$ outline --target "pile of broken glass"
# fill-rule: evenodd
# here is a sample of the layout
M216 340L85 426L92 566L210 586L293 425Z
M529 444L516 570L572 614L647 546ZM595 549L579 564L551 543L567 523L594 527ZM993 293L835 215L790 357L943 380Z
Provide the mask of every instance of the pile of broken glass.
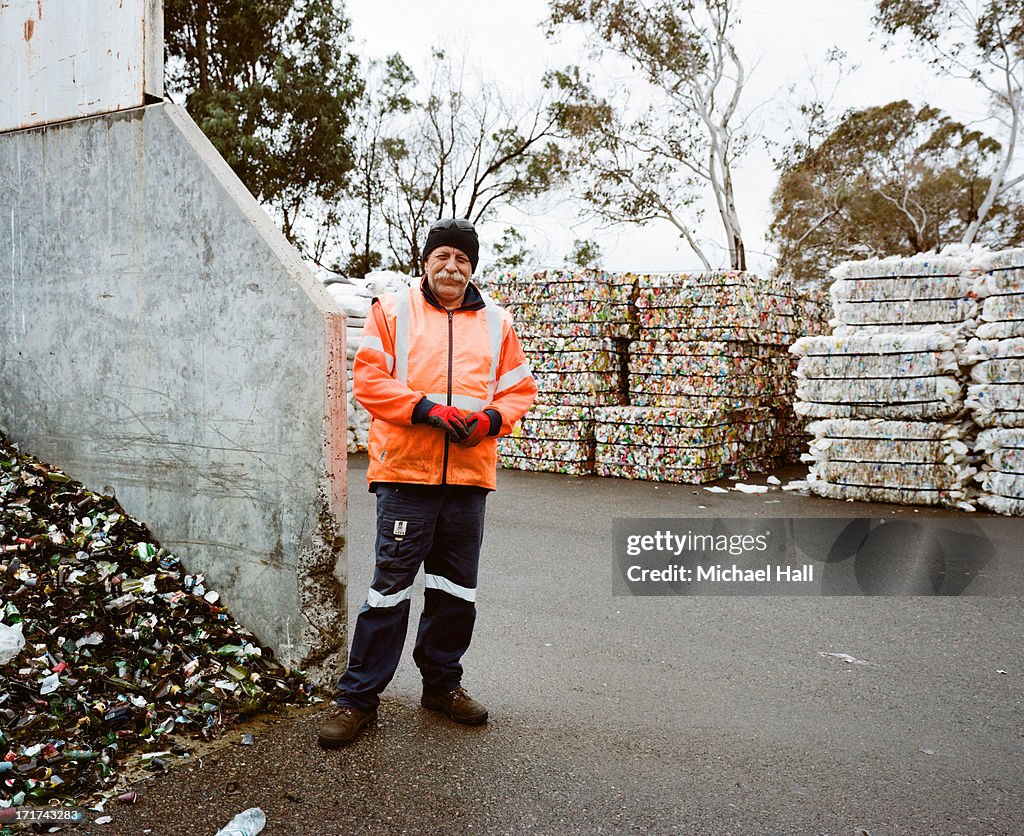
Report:
M309 701L313 691L300 672L287 669L218 603L219 595L208 587L202 575L189 575L174 555L163 549L144 525L127 515L113 496L89 491L62 471L25 454L0 434L0 806L34 805L112 791L128 755L137 752L148 769L161 770L169 759L188 756L189 739L213 737L234 720L257 711Z

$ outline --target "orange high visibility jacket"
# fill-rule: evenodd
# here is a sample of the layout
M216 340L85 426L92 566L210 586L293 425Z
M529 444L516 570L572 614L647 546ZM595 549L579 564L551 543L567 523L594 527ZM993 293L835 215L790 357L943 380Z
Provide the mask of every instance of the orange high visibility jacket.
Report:
M486 409L496 409L502 419L498 436L509 434L534 401L538 390L509 314L470 283L462 307L449 312L435 302L424 278L419 285L374 299L353 366L355 398L370 414L368 481L479 486L493 490L496 486L497 436L488 436L476 447L463 447L451 441L443 431L423 423L413 423L413 411L424 398L441 405L455 405L466 415Z

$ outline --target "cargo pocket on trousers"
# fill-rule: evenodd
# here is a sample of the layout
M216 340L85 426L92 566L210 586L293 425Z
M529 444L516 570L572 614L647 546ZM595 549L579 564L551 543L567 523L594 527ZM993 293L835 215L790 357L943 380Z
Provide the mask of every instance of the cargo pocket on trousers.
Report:
M402 519L392 515L382 515L378 526L379 548L379 557L378 562L382 567L399 566L414 558L420 549L425 527L424 520Z

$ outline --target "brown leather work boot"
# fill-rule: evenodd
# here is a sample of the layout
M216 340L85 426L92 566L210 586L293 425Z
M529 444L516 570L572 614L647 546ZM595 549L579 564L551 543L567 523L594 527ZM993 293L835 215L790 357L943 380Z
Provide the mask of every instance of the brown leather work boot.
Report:
M439 694L424 692L421 699L422 707L443 713L456 722L468 725L476 725L485 723L488 718L488 711L483 705L476 701L460 686L448 692Z
M376 719L377 713L376 709L367 711L351 707L340 707L336 713L323 724L318 736L318 744L323 748L335 748L347 745L355 739L363 727Z

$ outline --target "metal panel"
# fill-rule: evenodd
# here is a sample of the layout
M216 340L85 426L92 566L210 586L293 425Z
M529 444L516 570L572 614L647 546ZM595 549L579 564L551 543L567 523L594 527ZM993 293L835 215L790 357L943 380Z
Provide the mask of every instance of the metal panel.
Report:
M0 0L0 132L140 106L150 97L163 98L163 25L161 0Z

